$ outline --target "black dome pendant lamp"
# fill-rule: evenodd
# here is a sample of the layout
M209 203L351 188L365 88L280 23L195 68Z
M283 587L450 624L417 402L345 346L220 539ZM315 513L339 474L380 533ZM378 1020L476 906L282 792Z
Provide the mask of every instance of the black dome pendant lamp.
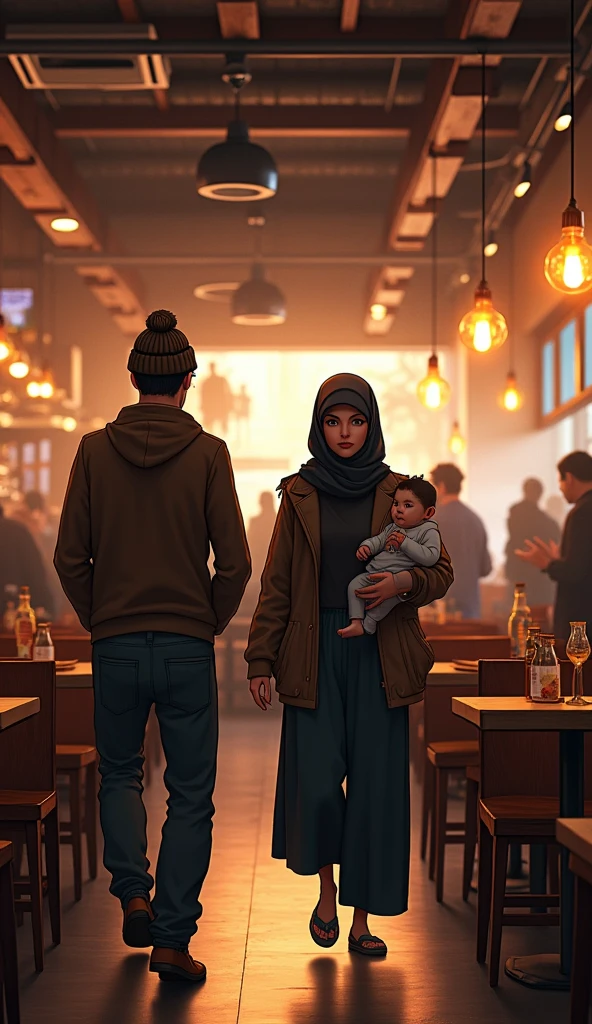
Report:
M250 141L247 123L240 118L240 89L251 80L251 74L246 68L242 59L228 59L222 79L233 87L235 98L235 117L229 124L226 140L209 148L200 159L197 171L197 192L206 198L229 202L245 202L267 199L276 194L278 185L278 171L272 155L263 147Z
M263 266L261 260L261 251L259 230L264 227L266 220L262 217L249 218L249 226L259 229L256 237L255 256L250 278L246 281L231 295L231 318L233 323L243 326L273 326L283 324L287 318L286 301L284 295L278 287L265 279Z

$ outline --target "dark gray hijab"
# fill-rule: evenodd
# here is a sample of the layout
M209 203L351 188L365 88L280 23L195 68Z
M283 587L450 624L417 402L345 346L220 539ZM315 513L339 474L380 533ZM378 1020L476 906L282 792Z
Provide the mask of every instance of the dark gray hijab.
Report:
M308 444L312 459L301 466L300 475L305 480L319 490L336 497L351 498L360 497L371 492L390 472L390 467L384 463L385 448L376 398L371 386L362 378L356 375L345 373L333 376L323 383L316 398ZM363 413L369 422L367 438L362 448L350 458L341 457L330 449L325 439L322 420L329 409L340 405L349 405Z

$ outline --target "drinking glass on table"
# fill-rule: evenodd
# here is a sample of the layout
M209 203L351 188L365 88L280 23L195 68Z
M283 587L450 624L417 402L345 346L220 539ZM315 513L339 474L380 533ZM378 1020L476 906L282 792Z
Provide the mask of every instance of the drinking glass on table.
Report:
M566 653L574 666L573 683L573 697L565 704L580 706L591 703L583 698L583 690L582 667L590 656L591 648L586 632L586 622L575 622L570 622L571 634L566 646Z

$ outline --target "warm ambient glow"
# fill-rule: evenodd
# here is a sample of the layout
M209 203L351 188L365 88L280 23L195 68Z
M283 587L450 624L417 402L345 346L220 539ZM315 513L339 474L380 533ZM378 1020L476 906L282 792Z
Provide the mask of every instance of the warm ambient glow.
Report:
M498 251L499 246L498 243L493 235L490 236L484 247L484 255L489 258L494 256Z
M475 305L461 320L459 326L460 339L467 348L479 353L485 353L502 345L507 338L508 330L505 318L492 305L490 290L485 282L481 282L475 291Z
M460 274L459 278L459 282L464 285L469 283L470 281L470 275L468 272L464 272Z
M51 220L50 225L53 230L60 233L71 233L76 231L79 229L80 225L79 221L75 218L67 216L58 216Z
M572 118L571 105L567 103L555 120L554 125L555 130L559 132L566 131L571 125Z
M0 362L4 362L12 355L14 350L12 345L8 339L0 332Z
M518 388L515 374L511 371L507 377L505 389L501 397L501 402L502 406L506 411L511 412L517 411L522 407L523 401L523 394Z
M370 307L370 316L372 320L377 322L382 321L387 317L388 312L388 308L384 304L380 303L373 303Z
M561 239L547 254L544 267L545 275L548 281L556 290L565 294L580 294L586 292L592 285L592 250L584 235L584 217L573 199L563 213Z
M75 418L70 416L67 416L63 418L61 425L63 430L67 432L73 432L77 426L77 422Z
M26 391L27 395L31 398L37 398L41 397L40 382L36 380L32 380L27 383Z
M418 399L428 409L436 410L446 405L450 398L451 389L449 384L440 375L437 355L432 355L428 362L428 375L418 384L417 391Z
M24 379L29 373L30 369L28 359L24 353L16 353L13 361L9 367L9 373L16 379Z
M452 433L449 439L448 446L452 454L457 455L461 454L466 449L466 442L460 431L459 425L456 420L453 425Z

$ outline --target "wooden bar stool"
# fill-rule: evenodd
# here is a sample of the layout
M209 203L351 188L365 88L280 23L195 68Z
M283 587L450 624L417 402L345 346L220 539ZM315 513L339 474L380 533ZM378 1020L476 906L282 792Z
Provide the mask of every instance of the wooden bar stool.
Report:
M451 770L465 772L468 767L479 766L479 740L461 740L459 741L436 741L428 745L427 750L428 761L433 766L435 783L433 793L433 802L429 876L436 881L436 902L442 902L446 845L466 843L466 822L448 821L448 784Z
M0 840L0 1021L4 1021L3 1008L3 1001L6 1007L7 1024L20 1024L20 1013L18 971L18 961L12 868L13 850L12 843Z
M19 729L7 732L0 747L0 778L6 788L0 789L0 837L24 837L27 853L29 878L17 878L14 885L16 908L31 913L35 966L38 972L43 971L44 955L43 915L42 896L48 897L52 938L55 945L61 940L59 864L59 831L57 811L55 752L55 662L3 661L0 676L0 696L39 696L41 712L19 725ZM46 877L42 873L42 839L45 843Z
M67 780L68 788L69 820L60 822L60 844L72 845L75 901L80 901L82 894L82 835L86 835L87 855L90 878L94 880L97 876L97 772L96 768L97 752L95 746L68 744L57 744L56 749L56 763L58 776L62 776Z

